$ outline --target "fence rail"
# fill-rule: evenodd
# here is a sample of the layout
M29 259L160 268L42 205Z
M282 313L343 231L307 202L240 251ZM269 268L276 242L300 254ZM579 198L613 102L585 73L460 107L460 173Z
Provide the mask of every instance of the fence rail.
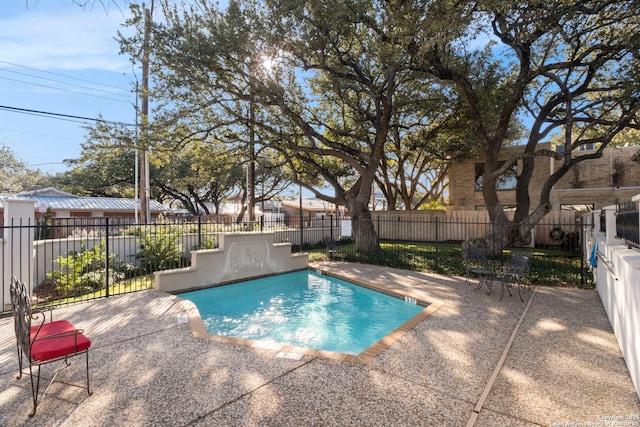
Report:
M638 203L633 201L617 204L616 211L616 237L623 239L627 242L640 247L640 219L638 209Z

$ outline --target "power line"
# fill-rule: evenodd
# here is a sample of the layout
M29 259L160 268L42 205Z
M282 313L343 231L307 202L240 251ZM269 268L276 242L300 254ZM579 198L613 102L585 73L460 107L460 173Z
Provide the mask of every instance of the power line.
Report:
M0 105L0 109L8 111L13 112L32 115L36 115L45 117L54 118L64 120L75 121L70 119L75 119L85 121L98 122L102 122L119 125L126 126L134 126L136 125L122 122L106 120L97 118L93 118L66 114L49 112L37 110L14 107L8 106Z
M83 141L83 139L79 138L69 137L57 135L48 134L36 132L32 132L19 130L15 129L3 128L0 127L0 131L12 132L26 134L30 135L41 136L49 138L54 138L66 140L70 140Z
M130 104L130 102L122 100L107 97L103 96L85 93L68 89L64 89L46 85L16 79L0 76L0 79L2 79L21 83L30 84L36 86L47 88L70 93L83 95L118 102Z
M39 117L49 118L59 120L86 125L90 124L86 121L76 120L68 118L60 117L50 116L46 114L38 114L36 111L32 112L26 112L10 109L5 109L0 106L0 110L6 110L10 112L15 112L34 116Z
M61 165L66 164L63 162L45 162L47 163L30 164L26 165L30 167L36 166L51 165Z
M5 61L0 60L0 64L1 63L13 66L32 70L37 71L43 73L54 75L74 80L81 81L98 85L127 91L128 89L108 84L93 81L81 78L71 76L59 73L44 70L33 67L27 66Z
M114 92L109 90L105 90L77 84L61 81L63 80L52 79L18 71L0 67L0 70L12 73L43 80L49 81L66 85L103 93L128 98L130 95L123 94Z

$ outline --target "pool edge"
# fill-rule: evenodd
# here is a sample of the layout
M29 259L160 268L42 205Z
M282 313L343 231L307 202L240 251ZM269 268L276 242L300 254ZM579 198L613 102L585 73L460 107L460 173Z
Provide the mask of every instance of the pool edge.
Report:
M350 282L356 285L395 297L408 297L413 298L423 307L421 311L393 330L378 341L357 355L293 346L289 344L272 344L247 339L210 334L207 330L198 309L194 303L175 294L157 290L155 291L162 295L176 300L185 310L190 328L194 337L227 344L247 346L252 348L286 354L292 354L360 364L366 364L382 353L400 338L413 329L421 322L437 311L444 303L437 301L428 301L423 298L380 285L327 271L317 268L308 268L308 270Z

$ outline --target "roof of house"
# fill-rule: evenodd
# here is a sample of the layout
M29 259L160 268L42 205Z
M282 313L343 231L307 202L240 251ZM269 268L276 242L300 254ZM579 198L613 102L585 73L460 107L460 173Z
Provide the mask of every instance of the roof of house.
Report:
M22 192L12 195L6 195L0 196L0 208L4 208L4 200L9 199L20 199L33 200L37 208L42 207L45 209L79 211L134 211L136 207L136 200L129 198L87 197L78 196L50 187L42 189ZM163 212L168 210L165 206L154 200L150 200L149 209L152 212Z
M302 210L318 212L332 212L336 210L336 205L332 203L324 201L320 199L314 198L302 198ZM289 208L300 209L300 200L282 200L282 205Z
M238 215L242 209L242 205L240 203L228 202L222 202L219 204L218 215ZM206 205L209 211L212 216L216 212L214 204L210 202L205 202ZM254 208L254 215L262 215L262 212L258 203Z

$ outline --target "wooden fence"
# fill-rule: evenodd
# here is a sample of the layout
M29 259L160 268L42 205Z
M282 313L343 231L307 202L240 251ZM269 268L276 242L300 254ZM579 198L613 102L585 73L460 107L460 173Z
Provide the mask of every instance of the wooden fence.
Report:
M491 222L487 211L391 211L379 212L375 211L372 216L380 239L386 239L416 241L463 241L468 238L477 238L482 237L490 230ZM540 223L532 230L532 245L547 246L559 245L568 238L573 238L575 233L579 233L579 225L575 213L571 211L552 211L544 217ZM507 215L512 218L514 213L508 211Z

